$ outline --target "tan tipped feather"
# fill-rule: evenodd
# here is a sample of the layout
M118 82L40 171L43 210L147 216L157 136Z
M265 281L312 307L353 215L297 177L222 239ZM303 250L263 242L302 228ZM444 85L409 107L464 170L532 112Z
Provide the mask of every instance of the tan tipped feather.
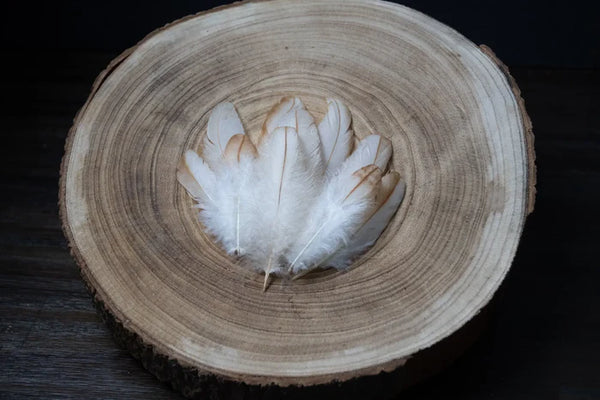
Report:
M263 126L259 142L261 146L265 137L273 133L276 129L286 127L294 129L298 136L301 148L309 161L306 166L311 172L322 174L323 157L318 129L311 114L307 111L304 105L300 99L296 97L285 97L274 107L270 111Z
M375 199L376 204L376 208L373 213L377 212L381 206L382 206L388 201L400 179L400 174L395 171L390 171L381 178L381 182L378 189Z
M386 168L392 153L392 144L390 140L383 136L378 136L379 140L376 149L372 163L378 166L381 170L385 170Z
M344 201L354 196L369 194L373 196L377 193L378 185L382 176L381 170L375 165L371 164L361 168L352 174L355 177L359 179L355 187L351 189L349 193L345 197Z
M240 162L241 158L245 156L255 158L257 154L256 148L255 147L248 136L243 134L236 134L230 138L225 148L223 156L227 161L232 162Z
M207 132L204 141L204 150L202 154L204 158L212 168L216 168L224 156L224 152L227 144L230 140L232 136L245 133L240 119L232 103L219 103L213 110L210 115L207 127Z
M381 179L382 171L376 166L371 164L363 167L347 176L343 172L334 178L347 182L343 184L345 191L341 193L333 194L337 198L334 204L327 204L316 218L312 218L316 223L314 228L310 229L309 234L303 237L303 245L294 248L295 255L288 267L289 272L293 271L297 263L302 261L306 254L315 251L318 255L318 259L322 259L322 255L318 254L319 250L315 250L315 243L328 236L328 231L332 226L337 227L348 222L340 219L337 213L337 209L351 208L353 204L363 204L359 209L360 214L352 213L348 214L348 219L357 219L356 223L360 223L360 218L364 212L372 208L371 204L375 198ZM326 208L333 206L332 211ZM330 200L326 196L323 200Z
M273 132L275 128L281 127L287 125L277 125L277 119L281 115L287 114L291 111L294 106L293 97L291 96L285 96L274 106L271 109L268 113L264 122L261 129L260 135L258 141L259 145L265 139L266 135Z

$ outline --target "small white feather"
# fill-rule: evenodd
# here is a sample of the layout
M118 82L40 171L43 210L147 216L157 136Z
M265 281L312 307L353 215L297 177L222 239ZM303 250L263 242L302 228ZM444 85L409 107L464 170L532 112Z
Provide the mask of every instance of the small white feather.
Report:
M293 244L289 258L290 262L289 269L294 274L311 268L325 257L348 243L352 235L359 227L373 208L377 186L381 178L381 171L374 165L366 166L357 171L353 171L351 164L346 162L340 168L339 172L328 183L310 211L309 216L301 233Z
M224 193L228 193L231 189L229 185L218 184L219 178L211 169L206 162L193 151L188 149L184 155L179 166L177 173L178 180L182 184L197 203L195 207L200 208L199 219L204 225L208 232L212 235L227 249L227 237L230 236L230 227L223 221L226 213L228 204L223 202Z
M331 175L337 170L350 154L352 149L354 136L350 129L351 117L349 110L341 101L334 99L327 99L328 106L328 110L325 116L318 126L318 130L321 143L326 174Z
M348 163L347 168L357 170L367 165L373 164L377 166L381 171L385 171L392 153L392 146L390 141L385 137L377 135L369 135L360 141L346 162Z
M202 188L195 179L192 175L185 161L185 155L181 160L177 168L177 179L179 182L189 194L192 198L196 199L201 197L204 193Z
M257 194L253 226L254 227L253 252L250 256L257 267L265 271L265 285L270 273L280 273L285 263L285 256L290 246L296 239L298 232L306 219L308 211L321 188L319 179L312 174L307 164L309 160L303 152L296 131L290 127L277 128L264 139L259 149L259 156L257 170L260 177L254 183L254 189Z
M244 134L244 130L240 119L232 103L226 102L216 105L210 115L207 127L207 132L204 141L203 157L214 170L218 169L222 164L222 160L226 146L232 136L239 134Z
M239 161L219 170L216 175L217 183L214 189L214 201L204 206L200 218L207 229L222 245L229 254L243 255L252 250L253 228L252 223L255 211L251 197L253 193L253 185L255 173L255 162L252 157L244 156Z
M216 184L216 178L214 173L208 165L196 152L188 149L185 153L178 169L178 178L180 182L188 191L192 197L202 205L206 204L210 202L214 202L214 192Z
M216 204L215 215L205 217L205 225L210 225L211 232L218 237L228 253L236 255L244 255L252 246L251 240L253 227L250 222L254 211L252 203L253 189L256 173L255 159L256 155L256 150L249 138L245 135L238 134L231 137L224 150L223 157L225 167L217 170Z
M376 200L376 207L368 218L363 222L361 227L353 234L350 242L330 256L328 261L322 263L323 266L333 266L339 269L346 268L352 260L372 246L382 233L397 210L404 196L406 186L397 172L391 171L382 178L378 193Z
M263 125L261 136L261 141L268 135L273 133L277 128L288 127L294 129L298 136L302 150L309 161L307 167L311 173L322 172L323 162L320 139L318 129L311 114L307 111L302 101L296 97L284 97L280 102L271 109Z

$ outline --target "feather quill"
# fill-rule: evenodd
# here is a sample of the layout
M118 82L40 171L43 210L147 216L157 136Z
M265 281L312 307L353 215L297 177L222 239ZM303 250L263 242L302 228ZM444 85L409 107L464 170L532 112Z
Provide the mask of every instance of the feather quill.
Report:
M352 150L354 136L352 130L350 130L351 116L347 107L340 101L333 99L327 99L328 106L328 110L325 116L318 126L318 130L321 143L325 170L327 175L331 175L337 170L350 154Z
M287 251L296 238L299 229L305 221L308 210L320 187L320 181L312 174L307 166L309 159L304 153L301 146L299 136L292 127L278 127L264 139L259 149L260 154L258 165L258 170L261 178L255 182L257 193L261 193L256 203L257 207L254 217L254 252L252 256L254 263L265 272L264 289L267 287L270 274L281 274Z

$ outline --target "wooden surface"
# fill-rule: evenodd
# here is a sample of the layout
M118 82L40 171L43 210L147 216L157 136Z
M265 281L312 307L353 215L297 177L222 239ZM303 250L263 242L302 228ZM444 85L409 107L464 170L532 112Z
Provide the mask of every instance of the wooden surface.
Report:
M138 348L151 355L144 364L160 377L171 380L182 390L220 390L220 382L182 380L175 364L199 369L201 374L249 384L305 385L324 384L393 370L462 327L488 302L510 267L527 213L532 209L534 176L532 140L527 117L497 60L449 28L413 10L383 2L277 2L248 2L190 18L153 34L109 69L77 118L66 147L60 194L64 230L85 278L105 312L134 354L144 358ZM361 138L375 131L388 137L394 145L393 167L407 182L407 197L388 230L356 267L343 274L330 271L291 283L276 279L265 294L261 289L262 278L227 257L198 225L190 200L176 182L174 170L184 151L200 142L210 109L223 99L235 103L248 131L257 133L267 110L284 94L299 94L311 112L323 116L325 96L336 96L348 104L354 118L354 129Z
M537 133L538 194L535 212L529 218L514 264L491 307L487 329L471 349L444 372L402 394L401 399L599 399L600 329L597 248L599 234L600 168L597 155L600 148L600 70L555 70L510 68L522 90ZM3 138L0 209L0 399L59 398L173 399L180 397L159 382L125 351L118 348L92 305L91 299L69 254L60 227L57 204L58 174L65 137L75 114L87 96L95 76L116 55L112 54L7 53L10 71L0 76L4 105L0 112Z

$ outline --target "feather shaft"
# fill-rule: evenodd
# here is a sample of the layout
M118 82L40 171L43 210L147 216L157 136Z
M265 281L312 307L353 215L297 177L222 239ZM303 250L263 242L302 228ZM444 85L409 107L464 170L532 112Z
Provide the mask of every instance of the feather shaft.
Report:
M308 210L321 188L320 181L307 167L309 161L302 149L299 137L294 128L290 127L281 127L276 129L265 138L259 147L259 171L261 178L256 190L260 195L254 217L254 226L255 234L254 238L255 252L253 259L256 265L260 265L265 273L265 282L269 282L267 277L274 273L278 274L282 272L281 267L291 243L293 243L298 234L298 230L306 218Z

